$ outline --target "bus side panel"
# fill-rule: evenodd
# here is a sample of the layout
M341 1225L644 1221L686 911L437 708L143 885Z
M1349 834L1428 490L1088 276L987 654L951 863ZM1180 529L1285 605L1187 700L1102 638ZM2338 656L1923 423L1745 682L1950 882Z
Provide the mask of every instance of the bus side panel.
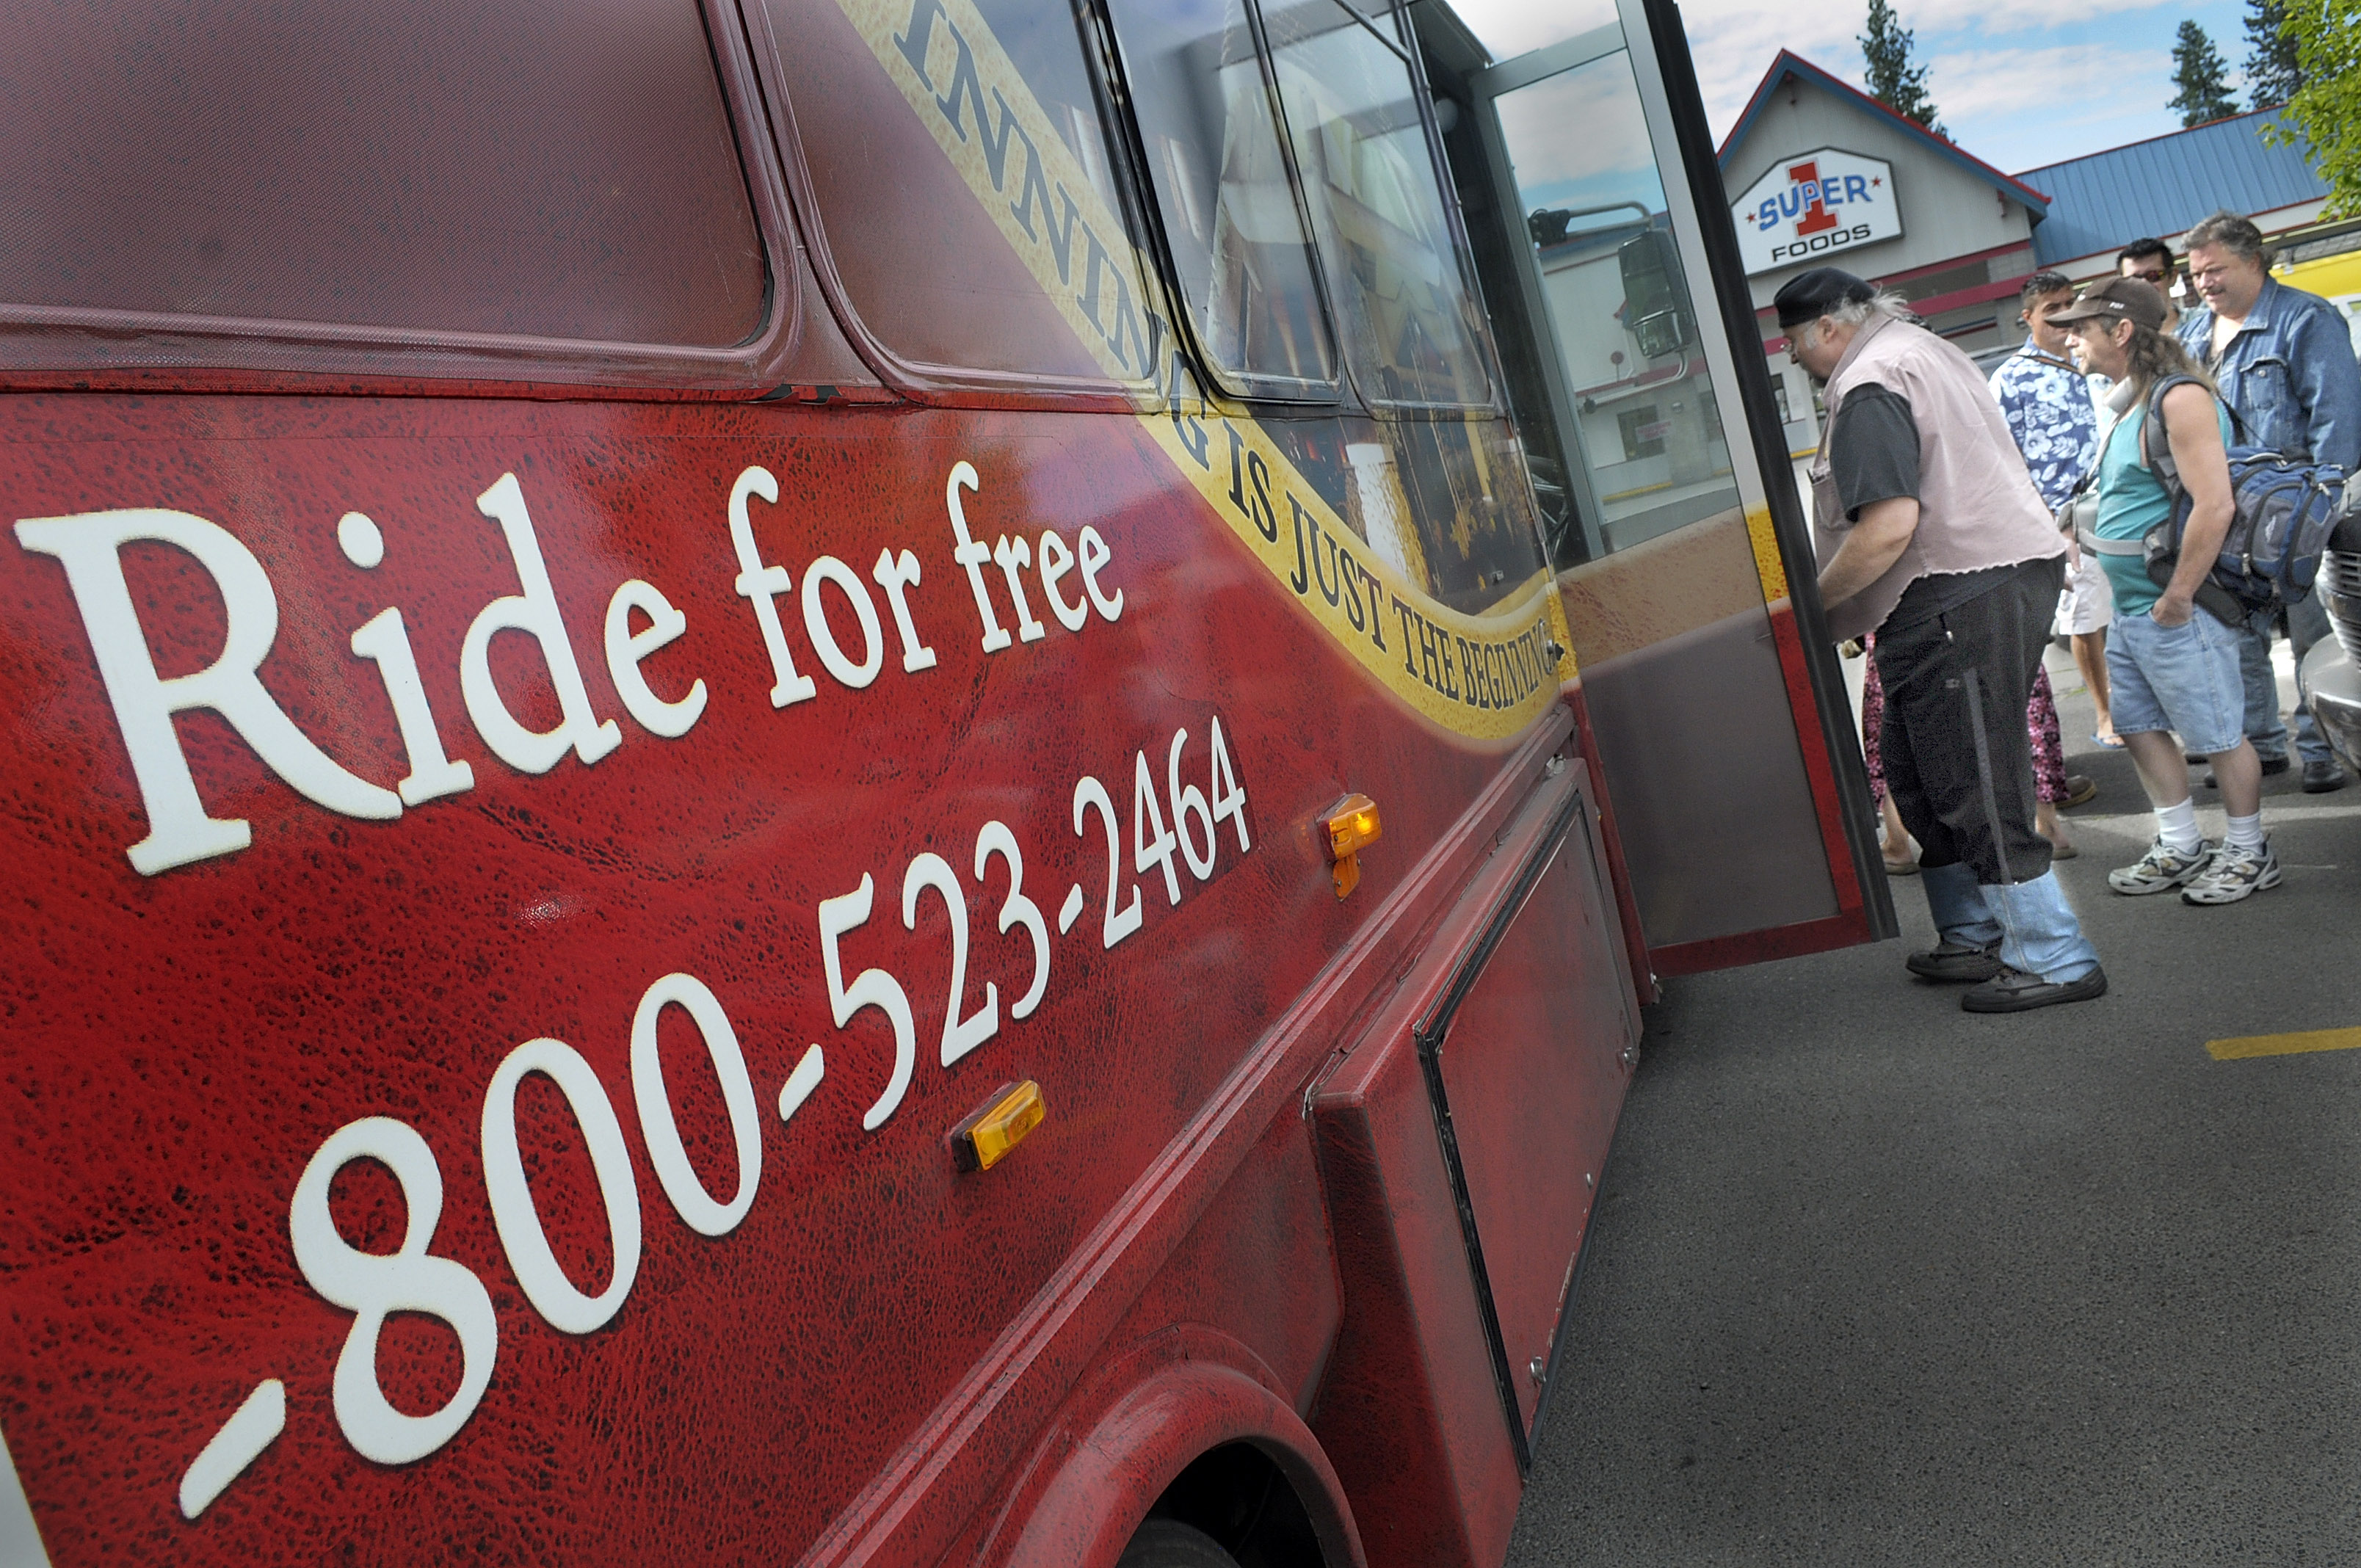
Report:
M1109 1341L1117 1346L1179 1322L1207 1324L1247 1347L1284 1388L1300 1414L1309 1414L1341 1319L1339 1284L1310 1127L1297 1103L1272 1124Z
M951 1399L1230 1073L1500 775L1517 741L1463 741L1410 710L1319 628L1130 416L67 394L0 399L0 846L17 872L0 907L0 1060L18 1099L0 1173L17 1205L4 1299L20 1331L0 1355L0 1425L54 1562L267 1562L359 1540L386 1560L469 1559L505 1542L521 1561L667 1562L739 1549L799 1552L951 1418ZM214 698L291 723L272 761L213 710L141 722L146 758L184 757L203 813L247 825L246 847L141 872L125 853L156 828L85 622L113 561L159 682L222 666ZM401 803L392 788L422 765L378 661L352 642L395 609L442 751L472 770L467 787ZM690 1173L714 1206L739 1190L741 1123L763 1153L750 1209L719 1226L658 1168L635 1058L643 1012ZM335 1375L346 1346L401 1418L437 1412L478 1383L442 1442L365 1459ZM1005 1082L1039 1081L1049 1118L998 1168L961 1175L944 1135ZM950 499L978 543L1104 544L1095 587L1025 568L1031 638L1000 565L959 561ZM1387 829L1352 900L1336 899L1312 819L1350 790L1379 800ZM284 1425L242 1453L215 1495L183 1506L191 1467L265 1385L284 1390ZM724 1102L722 1033L702 1028L671 974L709 991L750 1077L743 1118ZM405 1310L355 1251L407 1255L434 1311ZM511 1103L519 1176L496 1214L486 1154ZM137 539L62 569L71 538L122 526L199 543ZM296 1201L332 1136L360 1124L315 1210ZM1066 1346L1021 1420L1044 1420L1085 1356ZM915 563L907 646L877 572ZM1038 972L1016 884L1049 949L1038 1011L1015 1017ZM944 1062L948 1009L997 1028ZM1212 863L1137 859L1161 825ZM288 773L348 781L336 811L290 788ZM1279 1360L1299 1370L1320 1322L1310 1297ZM954 1003L950 884L961 896L967 968ZM989 595L1009 645L984 652L977 595ZM756 597L775 614L793 671L768 652ZM1235 787L1237 821L1180 808ZM534 744L487 740L495 702ZM963 1479L928 1514L970 1510ZM1021 854L983 854L994 822Z
M1202 1360L1230 1366L1281 1396L1299 1417L1309 1413L1341 1321L1341 1295L1310 1130L1298 1096L1290 1098L1113 1332L1028 1457L1010 1469L1000 1505L979 1515L945 1562L1004 1564L1027 1562L1017 1545L1055 1530L1038 1515L1049 1492L1063 1490L1080 1447L1097 1441L1109 1411L1174 1361ZM1153 1442L1153 1460L1126 1464L1122 1492L1093 1497L1086 1505L1090 1533L1126 1536L1162 1488L1198 1452L1188 1445L1190 1411L1171 1411L1172 1440ZM1305 1498L1315 1517L1323 1510L1320 1498ZM1327 1502L1341 1517L1343 1498Z
M1435 1052L1471 1213L1478 1236L1521 1420L1530 1434L1539 1416L1573 1273L1636 1051L1640 1027L1623 982L1587 793L1576 783L1571 806L1544 794L1534 810L1575 814L1543 853L1548 860L1447 1025Z
M1320 1090L1316 1108L1322 1160L1345 1295L1345 1318L1312 1425L1345 1487L1371 1568L1495 1568L1503 1556L1521 1491L1517 1463L1497 1392L1452 1186L1436 1138L1425 1082L1403 1017L1390 1036L1364 1045Z
M1372 1565L1497 1564L1505 1553L1520 1496L1528 1439L1589 1215L1592 1187L1621 1103L1635 1027L1583 763L1552 768L1358 1044L1317 1090L1314 1109L1345 1292L1345 1319L1314 1425L1349 1493Z
M1265 1284L1187 1283L1194 1267L1218 1262L1227 1275L1264 1270L1265 1262L1220 1261L1232 1205L1259 1245L1285 1230L1293 1263L1335 1271L1328 1254L1315 1266L1297 1255L1315 1221L1298 1192L1276 1199L1228 1181L1231 1171L1293 1166L1285 1151L1305 1114L1306 1084L1399 993L1399 980L1430 947L1434 930L1469 881L1495 854L1518 809L1570 744L1570 718L1558 709L1524 740L1444 838L1407 869L1385 905L1373 909L1345 951L1256 1046L1243 1072L1253 1081L1223 1091L1237 1113L1190 1133L1165 1156L1199 1164L1205 1179L1185 1185L1159 1173L1148 1178L1159 1198L1108 1219L1124 1233L1120 1253L1075 1260L1094 1276L1088 1301L1037 1303L1060 1318L1056 1335L1030 1343L1027 1361L977 1371L1016 1388L1082 1371L1062 1405L1033 1430L1012 1419L962 1428L962 1454L943 1459L945 1476L912 1512L965 1520L940 1560L998 1565L1038 1530L1072 1523L1041 1519L1037 1511L1071 1504L1066 1479L1084 1460L1079 1447L1112 1441L1102 1413L1133 1399L1132 1384L1177 1355L1219 1361L1315 1409L1322 1395L1292 1388L1273 1366L1293 1367L1310 1286L1286 1286L1289 1322L1275 1354L1268 1324L1256 1330L1262 1351L1205 1322L1157 1321L1175 1308L1126 1310L1140 1291L1187 1292L1187 1310L1231 1313ZM1338 1528L1349 1533L1342 1491L1312 1434L1290 1435L1292 1419L1256 1429L1322 1530L1313 1483L1334 1497ZM1138 1486L1138 1465L1126 1465L1123 1493L1071 1511L1094 1532L1112 1520L1126 1527L1154 1494ZM1122 1441L1169 1459L1168 1476L1193 1454L1194 1417L1176 1409L1176 1421L1146 1445L1127 1432ZM920 1526L907 1526L895 1540L931 1541ZM1032 1457L1012 1465L1005 1456L1033 1441ZM1208 1219L1192 1196L1226 1210ZM938 1420L958 1420L961 1409L947 1404ZM924 1543L901 1553L914 1558L935 1551Z

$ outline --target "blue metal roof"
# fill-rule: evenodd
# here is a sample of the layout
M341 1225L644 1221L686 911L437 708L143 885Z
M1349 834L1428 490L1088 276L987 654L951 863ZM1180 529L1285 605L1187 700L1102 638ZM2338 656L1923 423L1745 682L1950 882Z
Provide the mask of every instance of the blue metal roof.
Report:
M2042 266L2118 248L2135 238L2179 234L2218 209L2250 214L2326 196L2327 185L2313 172L2301 147L2265 145L2259 131L2280 118L2280 110L2271 110L2224 119L2086 157L2024 171L2016 177L2052 196L2047 220L2032 235L2036 259Z

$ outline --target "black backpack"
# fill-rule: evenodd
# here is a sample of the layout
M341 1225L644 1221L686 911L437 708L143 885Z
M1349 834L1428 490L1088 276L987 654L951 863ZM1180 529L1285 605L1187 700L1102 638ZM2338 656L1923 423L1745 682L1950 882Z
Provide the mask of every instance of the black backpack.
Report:
M2327 542L2361 492L2361 486L2349 487L2344 468L2243 444L2245 428L2232 409L2232 425L2241 443L2226 448L2235 512L2213 570L2197 593L2197 603L2228 624L2242 624L2248 614L2277 605L2298 603L2311 593ZM2164 396L2179 384L2202 384L2188 375L2164 377L2150 391L2140 437L2142 463L2160 478L2172 503L2169 518L2149 531L2144 542L2148 576L2160 587L2169 584L2193 503L2180 483L2168 441L2158 442Z

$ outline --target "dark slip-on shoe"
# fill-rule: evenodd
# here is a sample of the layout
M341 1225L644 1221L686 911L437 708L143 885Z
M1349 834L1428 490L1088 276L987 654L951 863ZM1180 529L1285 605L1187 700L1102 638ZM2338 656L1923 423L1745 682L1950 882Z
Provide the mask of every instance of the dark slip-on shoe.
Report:
M1961 995L1962 1010L1978 1013L2008 1013L2029 1010L2054 1004L2094 999L2104 994L2108 984L2103 970L2095 967L2085 975L2070 982L2050 983L2035 975L2005 968L1997 975Z
M1999 957L1997 945L1979 948L1946 941L1929 950L1908 954L1905 966L1914 974L1928 980L1945 982L1972 982L1988 981L2004 972L2006 967Z

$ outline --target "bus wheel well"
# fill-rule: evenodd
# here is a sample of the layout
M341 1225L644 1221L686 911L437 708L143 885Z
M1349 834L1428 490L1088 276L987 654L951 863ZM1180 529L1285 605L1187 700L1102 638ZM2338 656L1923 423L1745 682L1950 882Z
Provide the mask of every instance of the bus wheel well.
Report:
M1149 1510L1149 1517L1175 1519L1212 1536L1245 1568L1328 1568L1316 1530L1300 1495L1279 1464L1252 1442L1232 1442L1214 1448L1197 1457L1169 1485Z

